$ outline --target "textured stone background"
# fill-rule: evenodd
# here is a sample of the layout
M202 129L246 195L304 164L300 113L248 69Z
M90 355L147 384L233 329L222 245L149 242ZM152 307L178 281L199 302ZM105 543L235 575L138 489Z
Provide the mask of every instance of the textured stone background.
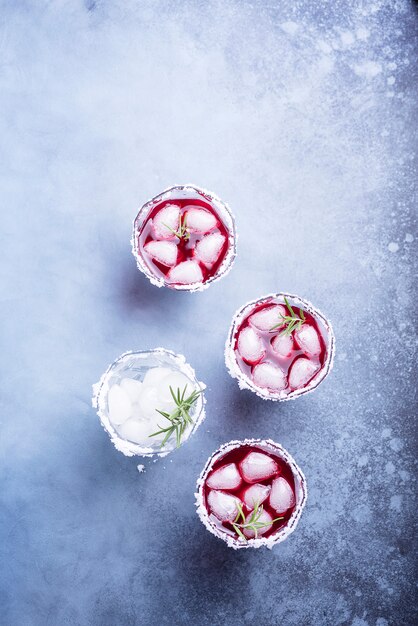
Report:
M416 293L417 246L415 176L418 65L417 6L402 0L297 1L50 0L0 1L0 146L1 258L0 615L1 626L105 626L174 624L196 626L410 626L414 623L413 514L413 450L415 409ZM310 492L307 506L296 533L273 551L230 551L203 528L194 511L194 482L208 456L220 443L245 436L271 437L286 446L306 473ZM167 460L145 462L146 472L138 474L135 461L114 451L90 405L91 386L114 358L127 349L152 348L159 344L185 354L207 385L208 417L194 438ZM335 369L315 393L294 402L273 405L240 390L224 369L222 352L228 325L235 309L246 301L274 290L287 290L308 298L332 319L338 341ZM182 294L154 288L137 272L129 245L131 221L139 204L175 182L193 182L219 193L235 211L239 232L239 255L233 272L203 294Z

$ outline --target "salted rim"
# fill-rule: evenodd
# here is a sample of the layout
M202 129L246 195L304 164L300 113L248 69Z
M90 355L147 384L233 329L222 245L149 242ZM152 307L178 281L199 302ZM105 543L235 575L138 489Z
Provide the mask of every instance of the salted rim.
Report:
M243 440L233 440L224 444L213 454L209 458L197 481L195 497L198 516L204 525L212 534L226 542L228 546L234 549L266 547L270 549L275 545L285 540L296 528L307 499L307 486L305 476L291 455L279 444L270 439L247 439ZM203 488L208 474L215 463L229 452L244 445L250 445L272 453L285 461L291 467L295 483L296 506L286 525L271 536L249 539L245 542L222 531L211 522L204 501Z
M236 244L237 236L235 226L235 219L228 204L223 201L214 193L192 184L186 184L184 185L175 185L166 189L162 192L145 203L139 210L133 222L133 229L131 242L132 252L136 260L138 269L145 274L152 284L158 287L166 287L180 291L188 291L190 292L201 291L209 287L210 284L226 275L231 269L236 256ZM189 194L193 194L201 196L214 205L228 231L228 249L226 255L214 276L203 282L202 281L185 285L168 283L164 278L156 276L150 269L146 263L141 253L140 247L138 246L136 234L156 204L169 199L174 199L179 197L179 193L185 193L185 198L194 196Z
M119 363L128 357L139 355L144 355L161 354L168 355L175 363L178 367L180 371L193 381L198 388L203 391L207 386L203 383L198 381L194 370L186 361L185 357L170 350L160 347L151 350L135 351L129 351L125 352L112 362L96 384L93 384L93 390L92 405L97 411L101 424L109 436L115 448L126 456L163 457L169 454L175 450L166 450L163 448L156 450L131 442L120 437L111 423L106 413L105 406L106 400L109 390L109 381L114 368ZM202 392L196 402L196 410L194 418L194 424L186 440L181 443L182 446L197 429L206 417L205 408L206 400Z
M335 351L335 336L330 322L321 312L308 301L298 296L281 292L283 293L273 293L248 302L235 312L228 334L225 346L225 364L232 378L237 378L240 389L249 389L264 400L283 401L291 400L315 390L318 385L324 380L333 367ZM293 304L306 310L314 317L321 322L325 328L327 336L323 336L326 346L326 358L324 364L320 370L306 386L286 394L282 391L276 394L266 389L257 386L244 374L240 368L235 355L234 346L234 336L237 329L255 305L264 303L272 298L282 298L284 303L284 296Z

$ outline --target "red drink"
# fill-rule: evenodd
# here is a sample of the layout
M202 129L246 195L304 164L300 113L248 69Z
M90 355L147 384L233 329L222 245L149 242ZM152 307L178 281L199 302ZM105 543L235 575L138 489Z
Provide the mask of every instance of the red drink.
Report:
M152 282L158 286L167 286L174 289L193 291L203 289L213 281L226 273L230 268L235 255L235 230L233 218L227 206L217 197L196 187L188 185L172 187L144 205L135 219L133 238L133 252L140 270L144 272Z
M250 389L265 399L284 400L292 398L312 390L325 378L332 365L334 349L334 339L331 325L322 314L309 303L297 297L284 294L273 294L257 301L253 301L238 311L234 318L226 346L226 364L232 376L238 378L241 387Z
M271 546L287 537L294 528L299 518L306 499L306 482L302 473L292 458L280 445L271 441L247 440L242 442L231 442L223 446L208 462L198 482L198 512L207 528L234 548L249 547Z

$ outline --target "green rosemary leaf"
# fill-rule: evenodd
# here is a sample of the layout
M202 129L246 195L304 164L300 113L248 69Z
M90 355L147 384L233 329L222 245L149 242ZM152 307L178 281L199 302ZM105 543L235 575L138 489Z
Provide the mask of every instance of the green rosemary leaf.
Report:
M242 531L245 529L251 530L254 534L255 538L258 538L258 531L263 528L271 525L275 522L285 518L281 517L277 517L270 522L266 522L266 523L259 521L263 511L263 506L256 502L253 510L247 520L243 511L241 503L237 503L238 513L232 525L235 531L242 540L247 541L247 539ZM237 521L242 517L242 522Z
M235 531L240 537L241 538L245 541L247 541L247 540L245 536L240 529L239 526L234 523L232 525Z
M194 423L189 413L192 406L195 403L202 391L194 390L186 399L185 396L187 387L187 383L182 392L178 387L176 393L170 385L169 389L176 408L170 413L156 409L157 412L171 423L167 428L161 428L155 433L148 436L151 437L166 433L160 447L163 447L173 434L176 439L176 444L178 448L181 443L181 439L188 425Z
M284 297L285 303L291 315L280 315L282 321L277 324L270 329L272 331L281 328L284 324L284 327L278 335L291 335L295 329L300 329L306 319L303 310L299 308L299 316L297 315L286 297Z
M170 386L169 385L169 389L172 397L176 405L178 405L178 400L174 392L172 387Z
M295 314L293 309L288 301L286 297L284 297L284 300L287 307L290 312L292 318L295 317Z
M179 229L176 231L168 225L164 223L163 224L167 229L180 239L184 239L188 241L190 237L190 233L187 229L186 218L185 214L183 217L180 217L179 224Z

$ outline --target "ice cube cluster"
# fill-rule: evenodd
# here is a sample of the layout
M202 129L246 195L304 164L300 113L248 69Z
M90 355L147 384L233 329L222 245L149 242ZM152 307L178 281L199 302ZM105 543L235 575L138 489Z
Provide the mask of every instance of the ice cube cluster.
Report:
M132 242L133 252L139 269L145 273L153 284L183 290L194 291L206 288L211 281L224 275L230 268L235 257L235 223L228 206L212 193L191 185L178 185L166 190L145 204L140 210L135 220Z
M294 490L287 478L283 476L284 462L280 459L276 459L260 450L252 449L247 451L240 461L229 462L225 457L225 462L209 473L205 481L206 489L206 503L211 516L221 523L218 527L229 533L232 529L238 538L233 525L239 515L240 507L245 516L245 523L240 516L238 522L242 524L242 532L248 540L265 534L272 529L273 523L279 528L284 523L278 517L288 518L288 514L293 508L296 502ZM251 527L245 525L250 522L253 509L257 509L257 521L264 525L256 531Z
M177 447L176 431L169 434L168 440L164 441L165 434L150 437L162 428L168 428L173 425L164 413L170 416L178 407L171 393L171 388L176 396L178 390L185 400L194 392L194 399L188 411L191 421L181 434L180 444L184 443L205 419L204 383L198 381L194 370L186 361L184 356L163 348L157 348L148 351L126 352L113 362L93 387L92 405L96 409L102 425L109 435L115 448L127 456L165 456Z
M234 549L257 548L264 546L270 548L287 538L296 528L307 499L306 479L290 454L279 444L271 440L253 439L246 439L242 441L231 441L222 445L208 460L197 481L196 502L197 512L201 521L210 532Z
M254 384L258 387L274 392L291 391L305 386L321 368L319 357L322 349L317 329L313 325L303 324L300 329L292 331L289 335L285 333L280 322L279 312L284 315L284 307L280 306L269 307L249 316L249 325L238 332L237 343L237 351L239 356L245 364L252 366L251 377Z
M324 317L324 325L318 322L323 316L307 303L299 299L297 305L286 304L284 295L273 295L248 304L237 313L234 319L226 346L226 363L231 374L239 379L241 386L246 386L265 398L282 399L293 397L313 383L323 369L329 370L332 364L333 350L333 337L331 328ZM293 315L302 322L289 325L288 319Z
M227 241L226 230L220 231L221 222L214 213L201 206L181 206L175 203L169 203L162 207L150 219L151 226L150 235L152 239L144 244L144 251L150 258L166 268L166 281L171 284L191 285L203 282L206 276L210 275L210 270L217 264Z
M157 411L163 411L170 414L177 407L171 394L170 387L175 391L186 389L186 397L190 395L196 388L194 383L182 372L167 367L157 366L147 370L143 379L124 377L110 385L107 397L108 413L109 420L119 436L128 441L147 447L160 443L165 435L161 434L151 438L150 436L162 427L167 427L170 423ZM184 437L188 436L187 430Z

